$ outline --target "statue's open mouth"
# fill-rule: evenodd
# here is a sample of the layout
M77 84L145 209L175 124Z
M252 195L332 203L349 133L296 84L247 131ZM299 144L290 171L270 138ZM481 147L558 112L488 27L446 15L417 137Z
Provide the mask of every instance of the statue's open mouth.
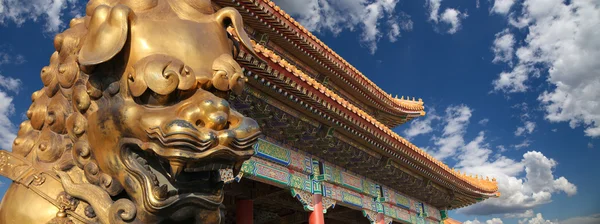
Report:
M143 184L144 203L148 205L147 207L157 211L176 205L189 204L196 204L207 209L217 209L223 199L223 185L239 173L243 162L255 153L250 146L245 150L234 150L228 147L218 145L202 152L192 150L188 147L176 148L167 148L160 143L151 143L128 139L122 139L121 156L128 170L139 181Z

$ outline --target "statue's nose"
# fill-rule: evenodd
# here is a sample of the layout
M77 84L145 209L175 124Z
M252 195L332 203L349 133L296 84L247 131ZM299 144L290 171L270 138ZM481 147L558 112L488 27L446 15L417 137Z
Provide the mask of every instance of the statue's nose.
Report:
M197 127L204 127L216 131L222 130L228 127L228 123L230 110L228 102L222 99L207 99L203 100L194 100L190 103L186 104L182 110L180 110L180 116Z

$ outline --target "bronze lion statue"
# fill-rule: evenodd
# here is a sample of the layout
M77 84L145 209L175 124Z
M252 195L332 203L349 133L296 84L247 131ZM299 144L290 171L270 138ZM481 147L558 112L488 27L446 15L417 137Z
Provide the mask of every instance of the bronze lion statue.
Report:
M246 81L241 68L234 59L243 45L249 53L254 53L250 40L244 30L240 14L232 8L217 9L209 0L92 0L87 4L85 17L73 19L66 31L57 35L54 40L55 51L51 56L49 65L40 70L44 87L32 94L32 103L27 113L28 119L21 124L11 152L0 150L0 174L13 180L0 206L0 223L220 223L222 215L223 185L239 172L243 162L253 155L252 146L260 134L259 126L255 121L231 109L224 97L241 92Z

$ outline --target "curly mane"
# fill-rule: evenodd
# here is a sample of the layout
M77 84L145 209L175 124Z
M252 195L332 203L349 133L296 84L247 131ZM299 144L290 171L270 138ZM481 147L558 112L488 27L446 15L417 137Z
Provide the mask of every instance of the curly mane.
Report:
M90 75L80 69L77 59L77 55L81 46L81 40L85 38L86 30L83 17L71 21L70 28L55 37L54 42L55 51L50 58L50 64L41 70L41 77L44 87L32 94L32 103L27 113L27 120L21 123L19 132L13 144L13 152L39 164L41 169L48 169L57 164L64 164L79 156L89 155L89 150L84 149L86 136L85 132L87 124L86 117L89 113L93 112L97 106L93 100L93 93L97 91L89 81ZM82 168L85 164L76 163ZM71 154L79 151L79 155Z

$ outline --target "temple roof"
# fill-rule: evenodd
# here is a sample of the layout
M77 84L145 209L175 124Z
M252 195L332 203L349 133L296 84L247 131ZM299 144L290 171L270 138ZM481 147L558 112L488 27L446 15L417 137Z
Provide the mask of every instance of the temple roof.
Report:
M369 141L374 146L398 158L406 157L433 172L438 180L451 189L457 188L475 198L497 197L500 195L495 178L490 179L479 176L468 175L452 169L426 152L391 130L392 125L383 123L356 105L350 102L315 79L277 53L262 45L253 42L254 51L270 63L276 64L297 78L303 85L293 85L296 90L310 97L327 98L316 100L328 110L340 115L360 128L370 136L375 137L376 141ZM306 53L312 55L312 59L324 61L338 67L344 71L342 74L347 76L346 78L357 82L362 91L366 91L377 98L380 105L386 105L382 110L389 112L391 110L417 112L421 116L425 115L422 99L397 98L392 96L381 89L312 34L290 16L272 2L268 0L242 0L238 1L222 0L220 2L229 5L236 5L240 8L246 10L245 15L252 15L262 21L263 25L268 27L278 34L287 35L295 40L294 46ZM273 27L274 23L258 18L259 16L272 19L285 18L285 26ZM251 7L257 7L264 11L264 15L258 15L252 12ZM297 45L299 40L314 50L306 50L306 46ZM366 137L358 132L352 133L361 137ZM278 16L267 15L276 12ZM379 143L385 143L391 150ZM293 41L286 37L286 41ZM461 206L465 206L471 203L466 203ZM425 172L423 169L418 172Z
M468 175L450 168L445 164L424 151L396 133L389 128L378 121L362 110L330 90L326 87L309 76L270 50L261 45L257 44L253 42L255 52L261 54L274 63L278 64L318 91L324 94L338 104L364 119L364 121L373 125L399 143L409 148L415 157L421 157L426 160L421 162L441 169L440 175L448 174L457 179L466 183L482 192L490 194L495 194L499 196L497 183L495 179L483 178L479 176Z
M456 220L451 218L448 218L444 220L444 224L462 224L462 222Z
M268 0L216 0L217 3L224 6L232 6L237 8L244 17L244 22L251 25L252 27L271 34L270 38L282 44L288 44L285 48L291 52L296 50L295 56L308 58L307 60L314 62L315 67L322 67L333 77L338 78L338 83L346 89L356 90L351 93L363 102L368 103L369 105L386 114L376 118L389 127L394 127L411 119L425 114L423 103L415 100L399 100L384 91L310 32L272 1Z

